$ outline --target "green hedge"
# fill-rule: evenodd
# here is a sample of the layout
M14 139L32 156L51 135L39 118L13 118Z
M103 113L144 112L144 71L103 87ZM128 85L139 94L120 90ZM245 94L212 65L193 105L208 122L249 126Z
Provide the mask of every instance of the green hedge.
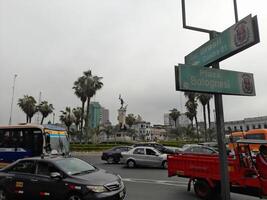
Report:
M70 147L71 151L102 151L113 148L113 147L117 146L126 145L124 144L71 144ZM133 145L128 143L127 143L127 145Z

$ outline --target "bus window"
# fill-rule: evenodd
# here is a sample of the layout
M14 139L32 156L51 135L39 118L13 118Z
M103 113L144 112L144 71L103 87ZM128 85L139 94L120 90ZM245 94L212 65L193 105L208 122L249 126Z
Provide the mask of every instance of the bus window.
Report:
M33 156L38 156L42 154L43 150L43 136L41 131L37 130L33 130Z

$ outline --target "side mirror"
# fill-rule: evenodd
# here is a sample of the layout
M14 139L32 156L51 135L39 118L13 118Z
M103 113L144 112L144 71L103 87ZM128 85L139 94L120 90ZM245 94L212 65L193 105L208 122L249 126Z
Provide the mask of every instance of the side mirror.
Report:
M52 179L59 180L62 178L61 174L58 172L54 172L50 173L50 176Z

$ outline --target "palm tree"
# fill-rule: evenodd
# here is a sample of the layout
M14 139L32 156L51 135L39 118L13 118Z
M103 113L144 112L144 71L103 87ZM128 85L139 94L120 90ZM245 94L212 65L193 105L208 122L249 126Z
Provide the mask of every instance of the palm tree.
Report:
M207 130L207 126L206 113L206 106L208 103L211 97L211 95L210 94L206 94L202 93L204 94L199 94L197 97L198 99L202 105L203 111L204 127L204 131L205 141L207 141L207 133L206 135Z
M85 71L84 74L83 78L84 80L84 91L87 98L87 109L86 113L87 115L85 120L85 124L86 134L88 134L89 128L89 117L90 101L92 97L96 94L96 91L102 88L103 84L101 81L102 77L94 76L92 76L91 70L87 70L89 71Z
M69 134L70 128L70 127L74 121L74 117L71 111L71 108L70 107L66 107L65 110L61 111L63 110L59 111L63 114L60 115L60 121L66 125L68 132Z
M82 115L82 108L80 107L75 107L77 108L73 108L72 111L72 112L74 116L74 123L76 126L77 131L79 131L79 125L81 124L81 120L83 116Z
M82 125L81 124L81 120L83 119L83 115L82 108L80 107L75 107L77 108L73 108L72 112L74 116L74 123L76 126L77 134L79 131L79 125ZM81 131L79 136L80 138L80 143L82 139L82 133ZM80 126L80 130L81 128L81 126Z
M54 108L52 104L48 104L48 102L46 101L42 101L38 107L38 111L42 114L41 124L43 124L44 119L50 114L53 113Z
M194 114L191 113L187 111L188 112L185 112L186 117L190 120L192 128L193 126Z
M174 122L175 124L175 129L177 126L176 127L177 120L181 115L179 111L175 108L174 108L171 110L170 111L169 115Z
M36 104L36 99L35 101L34 97L28 95L24 95L24 97L19 99L18 100L18 104L19 106L26 115L26 123L31 123L31 120L33 116L38 110Z
M189 97L188 98L188 100L185 105L187 110L190 114L191 115L193 115L196 123L196 127L198 138L198 142L200 138L199 137L198 123L197 116L197 109L198 105L196 99L196 93L189 92L185 92L185 96Z
M135 118L134 114L128 114L128 116L126 116L125 120L127 125L131 128L132 126L136 121L136 116Z
M83 133L84 111L85 103L87 99L87 97L85 91L85 80L84 76L81 77L79 77L74 83L73 89L75 90L74 92L76 96L80 99L82 103L81 112L82 112L81 115L80 123L81 125L80 124L81 137Z

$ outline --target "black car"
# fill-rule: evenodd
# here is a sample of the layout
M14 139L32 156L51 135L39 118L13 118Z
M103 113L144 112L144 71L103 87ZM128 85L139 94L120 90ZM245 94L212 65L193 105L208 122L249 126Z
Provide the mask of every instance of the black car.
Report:
M114 147L111 149L103 152L102 155L101 159L107 161L109 164L114 163L119 163L121 158L122 157L121 152L126 152L133 148L129 146L116 146L118 147Z
M36 158L27 158L19 160L1 170L0 171L0 197L2 200L25 199L29 200L32 199L36 200L40 199L63 200L81 200L110 199L119 200L124 199L126 192L125 187L120 177L120 176L104 171L106 170L99 169L77 158L71 157L40 157Z
M154 142L143 142L141 143L137 143L133 145L133 147L144 146L154 147L156 149L162 153L169 154L174 154L175 152L175 151L166 147L161 144Z

